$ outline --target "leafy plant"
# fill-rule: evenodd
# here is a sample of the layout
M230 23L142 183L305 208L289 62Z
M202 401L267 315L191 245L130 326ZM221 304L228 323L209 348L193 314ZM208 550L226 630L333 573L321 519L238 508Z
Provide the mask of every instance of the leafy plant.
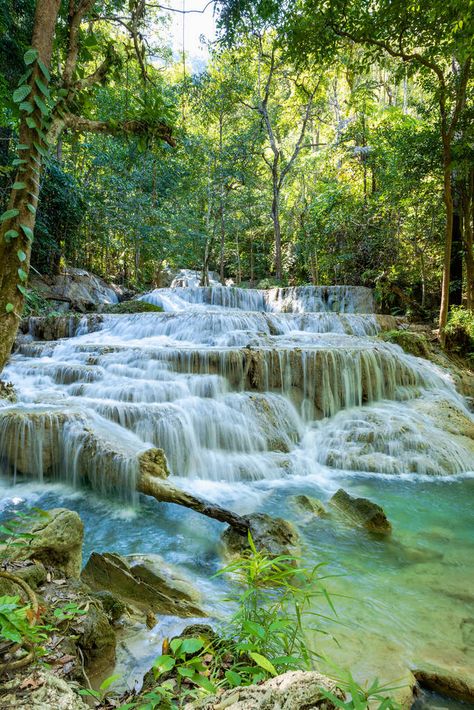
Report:
M377 707L377 710L397 710L401 707L399 703L390 697L390 692L404 686L393 686L390 684L381 685L377 677L372 683L366 687L362 687L353 677L349 671L340 671L339 677L335 678L339 687L346 692L346 699L342 700L333 693L321 688L321 694L332 701L336 707L346 710L364 710ZM374 704L378 702L378 707Z
M109 696L111 692L110 690L112 685L121 677L119 674L115 674L108 677L100 684L98 691L92 688L84 689L79 690L79 694L83 696L91 697L100 702L104 700Z
M32 508L31 511L25 514L20 512L16 514L15 518L8 521L4 524L0 524L0 559L7 559L15 556L16 549L26 547L35 535L27 529L48 516L47 512L37 508Z
M28 645L39 643L47 639L47 632L51 627L36 625L31 625L34 618L34 612L30 605L26 605L22 604L19 596L0 596L0 636L2 640L9 641L20 644L24 643Z
M453 306L450 311L449 319L445 329L446 339L446 345L448 349L466 354L471 357L474 356L474 313L462 307Z

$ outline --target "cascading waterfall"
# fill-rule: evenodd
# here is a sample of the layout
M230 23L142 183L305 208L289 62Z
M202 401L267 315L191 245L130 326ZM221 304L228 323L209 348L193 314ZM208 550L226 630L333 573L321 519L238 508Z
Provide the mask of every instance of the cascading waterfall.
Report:
M473 420L446 373L427 362L405 354L400 348L372 338L379 330L370 289L354 287L300 287L263 291L221 287L158 289L141 298L164 306L166 313L106 316L88 332L87 319L83 319L76 337L50 343L31 342L22 345L4 374L16 386L19 402L0 408L0 445L2 470L13 475L52 476L74 484L87 483L102 493L132 496L137 476L137 457L152 446L164 449L172 474L192 480L229 481L273 480L312 475L321 468L399 475L452 475L474 470L473 438L444 428L443 411L451 410L467 428Z

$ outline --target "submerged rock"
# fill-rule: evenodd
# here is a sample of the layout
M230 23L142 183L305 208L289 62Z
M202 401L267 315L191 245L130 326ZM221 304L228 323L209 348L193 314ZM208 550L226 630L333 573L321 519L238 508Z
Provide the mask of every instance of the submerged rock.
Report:
M33 524L28 530L32 535L26 546L20 548L19 556L24 558L38 560L47 568L54 568L67 578L79 578L82 562L83 524L77 512L59 508L48 511L46 516L40 521Z
M412 671L417 681L422 688L433 691L447 697L464 702L470 705L474 705L474 683L470 680L459 675L447 669L430 668L428 669L419 669Z
M309 513L317 517L326 517L328 513L322 502L318 499L304 494L293 496L293 501L298 507L298 508L306 513Z
M261 684L228 690L215 696L207 698L200 702L187 704L185 710L196 708L211 710L307 710L318 707L322 710L331 710L337 706L333 701L324 697L323 690L334 694L339 700L343 700L344 696L331 679L316 672L288 671Z
M355 498L351 496L343 489L339 489L330 500L330 505L337 509L341 513L349 520L359 526L363 527L370 532L383 535L389 535L392 531L392 527L382 507L365 498Z
M114 553L99 554L93 551L81 575L82 580L94 590L108 590L125 602L146 613L150 610L155 613L184 617L199 616L207 616L200 606L200 596L198 592L186 578L156 555L139 555L124 557Z
M294 527L286 520L279 518L274 518L264 513L257 513L242 517L249 525L249 531L256 548L260 551L264 551L273 558L281 555L296 555L299 551L299 537ZM226 553L232 556L240 555L249 549L248 535L229 525L222 535L222 540Z

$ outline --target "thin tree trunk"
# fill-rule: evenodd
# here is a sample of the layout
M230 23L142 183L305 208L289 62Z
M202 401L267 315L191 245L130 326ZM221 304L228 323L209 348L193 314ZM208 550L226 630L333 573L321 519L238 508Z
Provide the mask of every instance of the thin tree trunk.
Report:
M473 169L468 177L467 183L463 188L462 194L463 228L464 250L466 276L466 305L469 310L474 310L474 258L473 249L474 189L474 171Z
M445 243L441 292L441 298L439 318L439 335L442 346L444 346L446 340L444 330L447 323L449 307L450 273L453 230L453 202L451 182L451 145L448 137L444 134L443 139L443 182L444 186L443 195L445 206L446 221L445 226Z
M221 111L219 115L219 147L220 169L220 190L219 205L220 227L220 281L222 285L225 285L225 276L224 271L225 265L224 260L225 238L225 193L223 169L223 112Z
M274 246L275 250L274 263L275 276L277 280L281 280L282 276L282 261L281 238L280 211L280 193L278 185L278 175L273 172L273 190L272 215L274 234Z

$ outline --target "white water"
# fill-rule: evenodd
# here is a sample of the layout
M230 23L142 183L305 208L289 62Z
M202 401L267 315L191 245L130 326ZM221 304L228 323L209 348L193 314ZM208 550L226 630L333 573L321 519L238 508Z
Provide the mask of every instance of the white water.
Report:
M47 474L74 484L88 483L101 492L132 496L138 469L137 456L151 446L164 448L172 474L190 480L230 482L327 476L326 467L379 474L422 475L465 475L474 469L472 441L443 431L443 408L456 413L464 423L473 421L446 373L425 361L405 354L401 349L371 337L379 330L374 314L359 311L373 308L370 290L349 287L274 289L266 292L217 287L213 288L162 289L142 298L165 305L169 312L104 317L100 329L88 334L85 320L78 337L51 343L24 344L4 372L19 392L19 403L0 409L0 447L3 471L16 477L21 473L42 478ZM333 312L337 305L344 313Z

